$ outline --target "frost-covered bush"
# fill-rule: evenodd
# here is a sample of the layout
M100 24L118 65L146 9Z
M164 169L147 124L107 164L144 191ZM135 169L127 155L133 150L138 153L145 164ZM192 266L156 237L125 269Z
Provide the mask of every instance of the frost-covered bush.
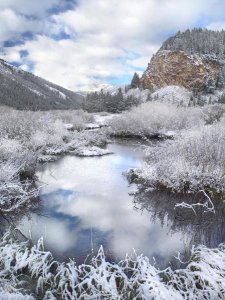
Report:
M113 118L110 124L111 128L111 133L117 135L125 136L129 135L136 136L142 136L165 135L172 131L175 132L182 130L201 126L204 122L200 108L192 108L178 107L175 105L167 103L153 102L147 102L133 109L129 112L125 112L117 117Z
M85 129L85 125L86 123L90 123L94 121L94 119L93 115L86 112L82 110L75 110L71 111L65 110L67 111L63 111L59 110L61 111L57 111L51 112L53 111L48 112L48 116L49 114L53 120L60 120L65 124L70 124L72 125L74 130L81 130Z
M15 139L27 142L33 138L35 143L37 141L37 147L39 142L41 147L43 143L46 144L45 140L48 139L50 145L51 144L58 143L60 138L61 139L69 134L63 124L72 124L74 130L80 130L85 128L85 124L93 120L93 116L87 113L80 110L78 111L55 111L41 112L19 111L14 110L5 108L3 111L0 111L0 137L7 137L11 139Z
M36 163L37 155L32 151L23 146L19 141L15 140L5 139L1 139L0 150L0 211L5 213L10 212L16 210L26 204L26 207L30 206L32 201L38 194L38 190L33 186L33 182L31 179L34 173Z
M173 270L169 268L161 270L152 265L146 256L133 254L133 257L127 257L123 260L117 263L113 263L107 262L102 247L89 264L76 265L75 261L71 260L67 263L55 262L50 252L44 251L43 243L41 239L36 246L29 247L27 242L22 243L10 238L10 234L6 234L0 243L0 294L6 291L10 299L17 299L10 296L10 291L21 296L18 299L34 299L38 297L42 299L60 299L64 300L85 299L137 299L176 300L191 299L195 300L204 299L224 299L225 295L225 247L222 243L218 248L212 249L203 246L199 246L192 249L189 263L182 269ZM25 297L22 298L22 291ZM33 284L29 284L32 280Z
M168 141L153 148L148 148L148 159L143 169L138 171L138 174L142 180L146 184L155 188L158 189L165 187L175 191L184 192L195 192L201 190L209 190L217 192L225 192L225 139L224 124L220 123L218 125L206 126L196 129L184 132L180 137L172 141Z
M57 155L74 150L74 154L80 154L84 155L84 148L90 146L87 153L94 154L99 153L108 154L92 146L102 146L107 138L100 133L91 133L87 131L81 131L85 126L86 123L92 121L93 116L82 111L56 111L40 112L18 111L4 107L0 107L0 211L8 212L21 206L26 203L27 207L38 193L32 186L37 162L53 160ZM64 125L72 122L73 131L68 131Z
M219 122L222 117L223 116L225 112L225 108L224 105L220 105L216 104L218 105L208 105L204 107L203 108L203 117L205 121L206 125L210 125L214 123Z

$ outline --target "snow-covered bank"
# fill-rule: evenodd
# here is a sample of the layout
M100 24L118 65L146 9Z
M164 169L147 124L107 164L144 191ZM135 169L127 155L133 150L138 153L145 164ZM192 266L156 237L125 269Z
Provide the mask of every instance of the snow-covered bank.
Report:
M225 148L224 121L222 120L219 124L204 126L198 129L195 129L183 132L184 133L173 141L168 141L153 148L147 148L148 158L144 167L140 170L133 171L133 175L130 173L136 181L141 182L144 186L151 187L155 189L159 189L166 188L174 192L195 193L202 190L214 193L214 196L225 192L225 168L224 164L225 158L224 146Z
M132 261L129 257L118 263L111 263L106 260L102 249L90 265L83 264L78 266L72 260L68 264L55 262L50 253L44 252L41 241L36 247L5 237L0 246L0 292L10 299L17 298L6 293L18 293L18 299L32 299L38 292L43 299L85 299L89 297L96 299L104 298L113 299L190 299L213 299L217 297L224 298L225 250L224 245L212 250L202 246L195 248L192 254L192 259L185 269L173 271L168 269L162 271L151 265L147 257L135 256ZM156 103L150 102L123 114L119 115L111 121L112 127L112 132L123 132L133 135L147 136L151 134L172 135L174 139L147 149L149 157L144 168L138 172L148 187L158 188L159 184L176 191L197 191L201 188L205 190L209 184L217 192L223 188L225 138L223 134L224 120L222 114L213 106L205 108L184 108L164 103ZM0 119L0 157L1 161L0 188L0 208L6 212L14 210L24 205L29 206L31 202L39 193L36 189L32 190L33 176L37 161L47 161L58 158L65 153L86 156L109 154L104 147L107 141L105 130L90 131L85 129L85 124L95 121L85 117L83 122L77 125L77 130L70 131L63 124L72 124L69 116L62 115L54 116L49 113L43 113L17 112L13 111ZM23 285L22 279L31 283L30 277L35 284L34 291ZM22 296L20 287L24 288L28 294L33 292L33 296Z
M165 137L168 135L171 137L171 132L178 134L181 130L188 129L194 127L198 127L204 124L203 115L202 110L198 107L194 108L190 108L178 107L175 105L169 103L153 102L148 102L132 109L131 111L122 113L117 117L113 118L111 122L109 123L111 127L110 128L109 133L115 136L142 137L160 136Z
M93 258L90 264L84 264L77 266L74 260L71 260L67 263L60 263L54 260L50 252L44 251L43 241L39 240L38 244L30 247L27 242L21 243L17 241L8 233L1 239L0 246L0 258L1 262L0 267L0 293L7 299L37 299L37 296L43 299L127 299L157 299L174 300L191 299L195 300L204 299L223 299L225 295L225 245L221 244L217 249L209 249L203 246L193 247L190 260L185 268L174 270L168 268L164 270L160 270L151 264L148 258L134 253L133 257L127 257L116 264L106 261L103 248L100 248L97 256ZM33 288L29 289L31 279ZM26 274L26 276L18 276L22 274Z
M1 108L0 119L0 165L1 169L0 174L0 211L9 212L24 206L30 207L33 198L38 196L39 191L35 189L34 184L35 179L34 176L36 168L38 162L46 162L55 160L61 155L73 151L73 154L87 156L101 155L110 154L106 149L102 149L105 145L107 140L106 135L102 132L91 132L85 131L85 124L94 121L93 115L80 111L68 111L40 112L18 111L7 108ZM73 131L69 130L73 127Z
M113 153L108 150L109 149L105 149L95 146L86 146L88 147L78 148L74 151L70 151L70 153L80 156L86 157L93 156L99 156L111 154Z
M142 183L145 187L151 187L155 189L161 189L166 188L172 191L181 192L191 192L195 193L201 190L210 191L216 193L225 193L225 187L224 180L225 168L224 164L225 158L223 150L225 146L224 142L225 138L223 129L225 121L224 113L225 109L223 105L210 105L203 107L181 107L170 103L154 102L149 102L139 106L112 119L109 131L110 135L125 137L141 137L145 139L157 138L160 139L171 139L163 143L160 143L153 147L146 147L148 158L143 168L139 170L133 171L127 176L136 177L136 182Z

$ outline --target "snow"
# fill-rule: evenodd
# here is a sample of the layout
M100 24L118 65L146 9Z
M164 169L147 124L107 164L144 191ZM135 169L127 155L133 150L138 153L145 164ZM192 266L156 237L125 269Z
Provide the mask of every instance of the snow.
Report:
M45 95L35 89L29 88L28 86L28 89L39 96L44 96L45 98Z
M108 121L109 121L118 116L118 114L110 114L102 115L96 114L95 116L94 114L94 119L96 124L98 124L100 126L107 126Z
M110 93L111 95L115 95L117 94L119 89L121 89L124 96L125 97L132 96L142 100L143 102L147 100L148 94L151 92L147 89L144 89L144 90L137 88L130 88L127 92L126 90L126 86L124 85L118 85L114 86L108 86L104 88L103 89L103 93Z
M24 284L25 280L29 283L32 277L33 286L42 299L66 299L70 300L77 299L135 299L178 300L189 299L196 300L203 299L207 300L218 299L224 299L225 295L225 245L221 244L218 248L210 249L204 246L193 247L191 250L191 257L185 268L181 269L173 270L169 267L163 270L157 268L151 264L149 258L142 255L138 255L134 252L132 257L127 255L124 259L117 263L107 262L104 252L103 247L100 248L96 257L92 258L90 264L84 263L78 266L75 261L71 260L67 263L60 263L54 260L51 253L44 251L43 239L40 239L36 245L29 247L28 242L19 242L13 238L13 233L8 232L0 241L0 258L1 262L0 269L0 294L8 296L7 300L33 300L32 296L29 296ZM17 276L22 273L26 268L26 277ZM177 258L180 262L180 256L178 252ZM15 298L15 294L18 294L18 298ZM23 291L24 297L21 296Z
M50 155L42 155L38 157L38 162L41 163L54 161L58 159L56 156Z
M35 300L35 298L31 295L25 295L19 292L20 291L14 292L9 292L1 288L0 289L0 299L3 300Z
M64 123L64 128L68 130L73 130L74 129L74 125L71 123L66 123L65 125Z
M145 102L147 100L148 96L150 93L151 92L147 89L142 90L138 88L134 89L129 89L127 93L126 92L125 96L132 96L138 98L139 98L143 101L141 102Z
M62 99L66 99L68 97L66 95L57 89L52 87L48 85L45 85L47 88L55 93L57 93Z
M156 98L161 101L167 101L169 102L181 104L181 103L186 106L188 106L190 99L192 95L192 92L185 88L181 86L167 86L158 90L151 94L152 99Z
M111 131L112 135L121 136L149 137L153 136L170 137L180 133L181 130L185 130L194 127L198 128L204 124L203 115L201 109L198 107L195 108L191 107L179 107L171 103L166 102L154 101L150 101L133 108L129 112L125 112L112 119L110 123L109 131Z
M1 59L0 60L0 72L5 73L12 74L13 72L17 72L18 70L19 69L15 68L16 67L12 65Z
M209 192L212 190L218 193L225 193L224 172L224 164L225 158L224 149L225 145L224 120L221 120L218 124L205 126L186 131L181 134L174 140L166 142L153 148L147 148L148 158L146 163L142 169L137 172L137 176L144 185L157 189L162 186L174 192L191 193L197 193L201 191Z
M76 150L69 152L75 154L79 156L97 156L101 156L111 154L113 153L107 149L105 149L95 146L87 146L85 147L78 147Z
M91 129L95 129L100 128L100 125L95 123L89 123L85 124L85 129L88 129L86 130Z

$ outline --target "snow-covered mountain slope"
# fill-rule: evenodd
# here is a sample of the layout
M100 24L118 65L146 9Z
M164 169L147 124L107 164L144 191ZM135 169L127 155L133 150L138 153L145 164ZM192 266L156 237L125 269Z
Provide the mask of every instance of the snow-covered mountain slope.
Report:
M152 58L146 70L140 80L141 88L147 88L154 91L160 88L173 85L182 86L195 92L212 93L216 90L224 89L225 85L225 32L218 32L209 30L195 29L191 31L189 30L183 33L178 32L175 36L170 38L164 42L162 46L156 54Z
M41 110L56 109L66 109L73 108L75 109L81 107L82 102L84 97L77 93L68 90L49 82L43 79L32 74L15 67L0 59L0 106L1 104L21 109Z

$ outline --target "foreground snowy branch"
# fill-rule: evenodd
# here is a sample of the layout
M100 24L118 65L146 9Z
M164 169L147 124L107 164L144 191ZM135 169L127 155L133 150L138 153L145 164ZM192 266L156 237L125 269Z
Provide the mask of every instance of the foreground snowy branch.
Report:
M215 212L215 210L214 205L211 199L204 190L200 190L199 192L202 192L206 198L206 201L203 203L197 202L199 203L189 204L185 202L175 204L175 208L181 207L182 208L192 209L195 214L196 214L196 212L195 208L197 207L201 207L203 209L203 213L210 212L216 213Z
M148 258L141 255L139 256L135 254L133 258L128 256L123 260L117 263L111 263L106 260L102 246L96 257L93 258L90 264L84 264L77 266L73 259L66 263L55 262L50 252L44 251L43 241L40 239L37 245L30 247L27 242L21 243L13 239L8 232L0 242L0 295L5 292L5 299L37 299L37 294L44 299L134 299L178 300L185 299L224 299L225 295L225 245L221 245L215 249L210 249L201 245L192 249L191 259L186 268L173 271L170 267L161 271L151 264ZM34 290L27 289L27 285L32 280L34 284ZM18 294L18 298L14 297Z

